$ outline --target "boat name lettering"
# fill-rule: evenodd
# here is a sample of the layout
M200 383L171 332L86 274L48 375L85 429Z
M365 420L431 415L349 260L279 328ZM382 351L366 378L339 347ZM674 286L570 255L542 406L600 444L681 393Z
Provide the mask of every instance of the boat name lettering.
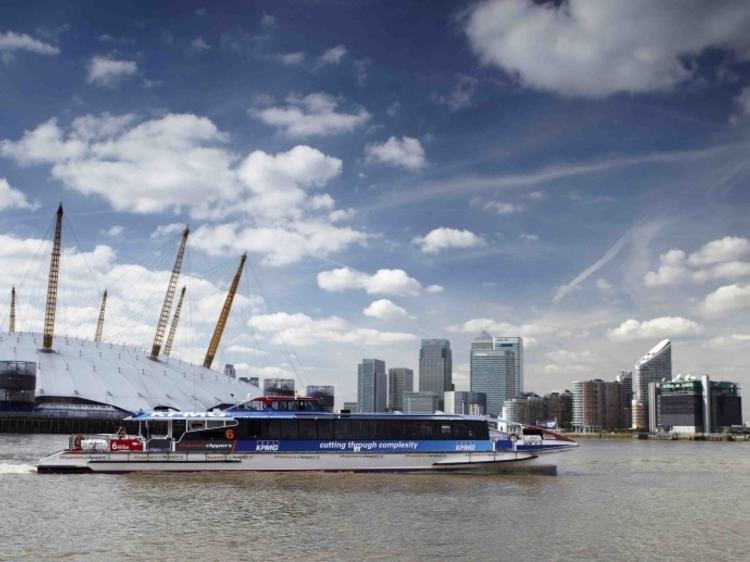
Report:
M543 439L546 440L555 440L557 439L555 435L546 433L544 434L543 435Z
M455 451L474 451L476 447L475 443L471 442L464 442L460 441L456 443Z
M279 442L275 440L271 441L257 441L256 447L256 451L279 451Z
M210 442L205 445L206 449L210 449L231 450L232 448L232 444L230 443L212 443Z

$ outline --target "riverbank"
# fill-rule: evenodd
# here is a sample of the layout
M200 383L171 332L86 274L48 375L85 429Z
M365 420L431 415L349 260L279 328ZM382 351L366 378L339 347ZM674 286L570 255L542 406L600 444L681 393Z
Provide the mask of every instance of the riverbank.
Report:
M691 441L701 441L746 442L750 441L746 435L718 434L713 435L693 434L660 434L638 433L612 433L602 432L600 433L563 433L563 435L575 440L603 439L608 440L631 440L635 439L668 441L672 440Z

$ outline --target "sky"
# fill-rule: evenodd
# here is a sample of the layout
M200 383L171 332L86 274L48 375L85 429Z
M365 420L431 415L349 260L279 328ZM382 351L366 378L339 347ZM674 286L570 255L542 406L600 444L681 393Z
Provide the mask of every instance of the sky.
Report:
M674 374L704 374L750 388L750 8L746 1L555 1L501 0L428 2L351 0L224 2L34 2L6 1L0 8L0 296L2 331L9 328L11 287L18 291L16 330L41 332L55 212L62 201L65 212L56 334L94 338L103 289L108 291L103 340L151 347L182 230L191 228L180 283L188 288L172 355L200 363L242 252L249 258L215 365L234 363L240 376L289 377L304 385L335 385L337 402L356 400L357 364L364 358L379 358L389 367L417 368L421 338L448 338L452 346L456 390L469 390L469 343L484 330L497 337L522 336L525 344L525 390L541 393L571 388L572 380L615 379L664 338L671 339Z

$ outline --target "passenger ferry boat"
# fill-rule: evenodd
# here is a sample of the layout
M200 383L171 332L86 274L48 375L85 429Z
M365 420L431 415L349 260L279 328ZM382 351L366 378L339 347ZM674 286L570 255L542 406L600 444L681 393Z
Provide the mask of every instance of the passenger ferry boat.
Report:
M527 474L532 473L555 474L559 455L579 445L574 441L550 430L485 417L443 414L351 414L344 411L336 415L323 411L316 399L307 397L258 397L229 408L203 412L157 411L140 412L125 419L138 422L138 434L128 435L122 427L117 433L70 437L68 448L43 458L37 465L38 472L91 472L114 473L147 472L257 471L395 472L434 472Z

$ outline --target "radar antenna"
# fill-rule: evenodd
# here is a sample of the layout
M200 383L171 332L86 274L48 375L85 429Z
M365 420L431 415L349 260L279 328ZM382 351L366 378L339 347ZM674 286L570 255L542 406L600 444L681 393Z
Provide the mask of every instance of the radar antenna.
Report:
M176 310L173 316L172 322L165 346L164 351L164 356L170 356L171 350L175 336L176 331L179 320L185 294L186 290L186 286L182 286L181 295L177 305Z
M203 367L210 368L216 353L224 329L227 321L232 304L247 256L245 252L241 257L240 264L234 277L223 307L204 360Z
M105 290L103 294L97 326L94 342L101 342L102 338L103 329L106 303L107 299L107 290Z
M43 339L43 351L47 352L51 352L54 335L54 330L58 285L61 238L61 232L63 213L63 207L61 202L57 212L54 240L51 259L46 306L45 321Z
M177 282L179 275L185 248L189 232L189 226L183 232L182 239L169 284L163 305L152 348L150 359L154 360L158 360L158 356L161 350L161 347L173 300Z

